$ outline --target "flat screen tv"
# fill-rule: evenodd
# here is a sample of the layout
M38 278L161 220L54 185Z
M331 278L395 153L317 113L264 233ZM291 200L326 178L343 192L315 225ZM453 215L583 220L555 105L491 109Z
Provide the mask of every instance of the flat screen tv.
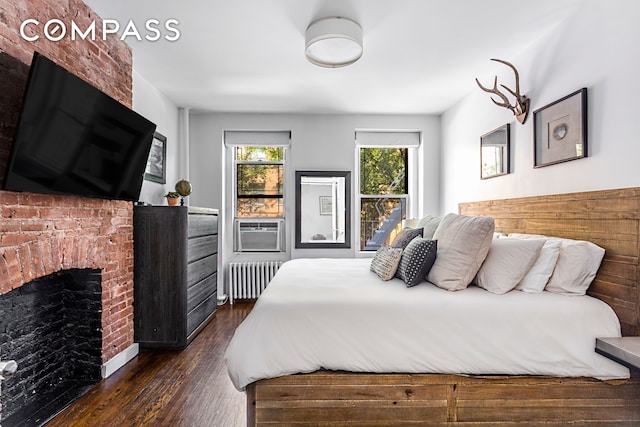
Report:
M68 195L135 201L139 198L144 173L156 125L42 55L36 52L33 57L22 107L12 146L4 184L5 190Z

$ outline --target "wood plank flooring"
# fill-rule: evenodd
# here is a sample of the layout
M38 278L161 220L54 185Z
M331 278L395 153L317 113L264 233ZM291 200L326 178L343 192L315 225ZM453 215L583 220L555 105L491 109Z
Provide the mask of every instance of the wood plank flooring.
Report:
M249 303L219 306L215 317L184 351L164 350L142 350L139 355L111 376L100 383L49 422L46 427L67 426L189 426L241 427L246 425L246 401L245 394L236 390L229 379L223 360L224 353L235 329L251 310L253 304Z

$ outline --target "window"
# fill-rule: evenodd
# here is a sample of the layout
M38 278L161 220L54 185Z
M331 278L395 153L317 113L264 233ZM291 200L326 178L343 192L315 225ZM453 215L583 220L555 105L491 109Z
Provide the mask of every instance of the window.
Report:
M408 195L408 148L379 148L359 148L360 178L360 250L376 250L384 243L389 244L401 229L401 221L406 218Z
M256 146L240 146L235 148L235 171L236 177L235 196L235 218L284 218L284 147Z
M414 151L420 145L420 132L380 132L356 131L358 171L358 186L360 245L360 251L375 251L384 244L390 244L402 228L402 220L406 219L410 209L412 184L412 159L415 159Z
M224 198L231 213L228 226L232 227L234 251L241 252L286 252L286 232L284 224L285 208L286 157L291 138L291 132L280 130L225 130L224 135L225 154L229 165L228 172L224 177L232 183L229 197Z

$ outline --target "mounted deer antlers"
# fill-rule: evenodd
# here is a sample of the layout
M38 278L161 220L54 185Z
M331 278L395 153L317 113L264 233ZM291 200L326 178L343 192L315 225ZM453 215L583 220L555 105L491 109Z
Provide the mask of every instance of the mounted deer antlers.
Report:
M482 85L477 78L475 79L478 85L483 91L497 95L501 98L502 102L496 101L493 97L491 99L496 105L507 108L513 112L517 120L523 125L528 117L530 101L528 97L520 94L519 79L519 75L517 70L511 63L498 59L492 59L490 60L502 63L512 68L515 74L515 92L502 84L500 85L512 95L516 98L514 106L511 104L507 96L497 88L497 76L495 76L493 88L487 88Z

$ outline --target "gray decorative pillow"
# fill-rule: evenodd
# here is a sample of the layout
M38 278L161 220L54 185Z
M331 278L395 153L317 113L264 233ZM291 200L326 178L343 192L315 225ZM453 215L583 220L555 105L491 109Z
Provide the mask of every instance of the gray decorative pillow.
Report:
M421 228L417 228L413 229L406 229L396 236L391 245L391 247L404 249L408 245L410 241L417 237L422 237L423 229Z
M437 241L421 238L414 238L407 246L404 251L397 270L396 275L406 283L408 287L414 286L426 280L427 275L433 265L436 258L437 250Z
M442 218L431 215L427 215L421 219L416 226L416 228L423 228L423 232L422 237L429 239L433 238L434 234L440 223Z
M382 280L387 281L393 278L395 274L403 252L402 248L395 248L388 246L382 246L377 250L376 254L372 260L370 267L370 270L376 273Z

